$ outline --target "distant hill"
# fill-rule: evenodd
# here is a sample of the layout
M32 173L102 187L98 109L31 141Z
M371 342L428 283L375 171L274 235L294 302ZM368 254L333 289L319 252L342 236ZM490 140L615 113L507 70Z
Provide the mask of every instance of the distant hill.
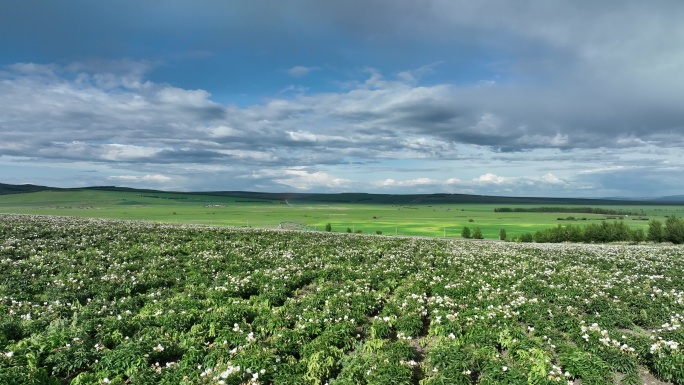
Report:
M54 188L43 186L28 184L14 185L10 184L6 184L0 183L0 195L26 193L45 191L54 190L58 189Z
M679 203L684 202L684 195L678 195L674 196L669 196L661 197L653 199L653 201L664 203L675 202Z
M472 204L476 203L507 204L569 205L630 205L669 204L684 204L684 196L672 196L649 199L621 199L604 198L600 199L580 198L524 197L515 197L457 194L382 194L360 193L280 193L237 191L187 192L179 192L111 186L95 186L80 188L58 188L28 184L14 185L0 183L0 195L38 192L43 191L59 191L92 190L145 193L170 193L184 195L196 195L229 197L247 200L262 200L297 202L326 203L360 203L408 205L413 204Z
M602 205L649 204L645 201L632 201L601 199L558 198L536 197L512 197L457 194L386 194L352 193L319 194L307 193L275 193L232 191L218 192L192 193L196 194L226 196L248 199L273 200L288 200L288 202L351 203L396 204L406 205L411 204L452 204L461 203L465 204L480 203L505 204L526 204L559 205L565 204L574 205Z

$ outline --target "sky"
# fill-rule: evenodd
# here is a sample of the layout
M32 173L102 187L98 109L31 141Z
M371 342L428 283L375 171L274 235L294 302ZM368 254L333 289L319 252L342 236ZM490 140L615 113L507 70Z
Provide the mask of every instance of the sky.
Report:
M677 0L518 0L193 0L121 0L106 2L83 0L3 0L0 8L0 182L67 187L110 185L180 191L357 192L402 194L417 193L452 193L515 196L577 197L651 197L684 194L684 2Z

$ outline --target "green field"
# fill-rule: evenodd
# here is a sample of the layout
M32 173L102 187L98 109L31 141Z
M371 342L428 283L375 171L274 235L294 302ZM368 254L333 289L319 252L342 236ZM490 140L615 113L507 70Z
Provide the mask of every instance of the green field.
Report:
M684 384L684 249L679 246L535 244L473 241L183 225L46 216L0 215L0 385L87 385L444 385L551 385Z
M0 195L0 212L117 219L243 227L308 229L322 231L327 223L331 224L333 232L359 231L374 234L379 231L383 234L440 237L459 237L464 226L481 228L485 239L497 239L500 229L505 229L509 238L557 225L580 225L610 220L611 216L594 214L543 213L496 213L493 209L503 207L533 207L548 206L569 207L573 204L529 203L525 204L493 203L409 203L368 203L326 202L297 199L268 199L246 196L238 197L181 193L126 191L107 191L87 189L50 191ZM640 214L621 218L629 227L647 229L648 219L664 220L668 215L684 216L684 206L666 205L603 205L590 206L624 210ZM569 216L575 216L575 221L558 221ZM589 204L574 204L578 207L587 207Z

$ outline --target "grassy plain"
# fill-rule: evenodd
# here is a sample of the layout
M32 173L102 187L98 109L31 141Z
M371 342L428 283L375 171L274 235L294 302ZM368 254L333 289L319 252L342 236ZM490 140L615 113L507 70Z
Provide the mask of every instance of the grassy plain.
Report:
M551 205L547 204L467 203L462 204L446 203L387 204L367 203L343 203L276 200L197 194L156 192L85 190L46 191L16 194L0 195L0 213L34 214L114 219L245 227L274 228L278 227L308 229L322 231L329 222L334 232L346 232L348 228L355 232L372 233L381 232L385 235L403 235L441 237L459 237L464 226L481 228L485 239L497 239L500 229L505 229L509 237L558 225L581 225L609 220L607 215L554 213L494 212L494 208L507 207L573 206L568 204ZM684 216L684 206L645 205L622 205L590 206L624 210L640 214L622 218L629 227L647 229L648 219L656 218L662 220L668 215ZM558 220L572 215L576 220ZM590 205L577 205L584 208Z

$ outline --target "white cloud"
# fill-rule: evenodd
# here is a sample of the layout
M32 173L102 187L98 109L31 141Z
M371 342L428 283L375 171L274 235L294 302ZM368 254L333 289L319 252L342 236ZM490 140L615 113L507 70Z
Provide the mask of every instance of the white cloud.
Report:
M492 173L487 173L485 174L473 179L472 181L478 184L495 184L499 185L513 182L515 180L512 178L498 176Z
M294 77L301 77L305 76L311 72L320 68L316 67L310 67L298 66L294 66L286 71L288 74Z
M114 161L130 161L154 156L162 150L160 149L140 146L132 145L112 144L102 145L102 153L101 158L105 160Z
M626 103L624 114L613 113L613 107L591 107L597 103L591 94L553 95L536 88L504 84L487 87L441 83L418 85L419 70L387 78L378 70L367 69L366 80L345 83L340 90L283 96L247 106L219 105L206 90L188 90L145 80L146 64L99 73L86 66L37 65L24 63L6 68L0 75L0 156L27 157L39 162L90 162L153 175L162 167L172 175L204 173L227 186L255 170L273 170L258 177L259 186L286 187L302 190L392 188L405 192L435 190L489 192L516 191L570 191L573 187L572 176L620 170L644 160L671 161L682 140L674 123L681 122L677 111L669 111L669 120L648 122ZM385 173L371 178L365 168L402 159L413 163L400 174ZM426 173L417 171L427 164L442 171ZM447 179L437 175L454 175L453 170L469 170Z
M346 179L334 177L324 172L319 171L315 172L309 172L305 170L295 169L287 169L282 171L286 176L276 178L272 181L276 183L294 188L300 190L309 190L313 188L317 188L336 189L343 188L349 185L351 181Z
M425 187L429 188L431 192L444 192L475 193L478 191L492 191L488 194L503 192L515 193L519 195L526 189L541 191L556 188L561 188L573 187L570 183L550 173L545 174L539 177L530 176L508 177L499 176L492 173L486 173L468 181L464 181L458 178L449 178L444 180L440 180L429 178L422 178L402 180L397 180L390 178L380 181L373 182L374 186L381 188L406 187Z
M420 178L409 180L397 181L393 179L385 179L387 180L372 183L376 186L381 187L411 187L427 185L436 185L440 183L439 181L433 179L427 178Z
M599 167L583 170L578 173L580 174L598 174L602 173L618 171L638 168L635 166L614 165L616 166Z
M294 141L302 142L300 141L309 142L316 142L317 140L317 135L311 133L305 132L298 132L288 131L287 133L290 138Z
M209 129L209 133L211 137L223 137L240 136L242 133L238 130L234 129L234 128L223 125L219 125L221 126L214 127Z
M204 90L187 90L174 87L164 87L157 91L157 96L160 102L184 106L185 107L200 107L215 106L216 104L209 100L211 94Z
M564 185L568 183L566 182L554 175L550 173L549 173L542 175L541 180L543 181L550 184L560 185Z
M131 175L127 175L111 176L107 179L123 182L144 183L142 182L162 183L166 183L172 180L172 178L165 175L157 174L153 175L150 174L141 176Z

